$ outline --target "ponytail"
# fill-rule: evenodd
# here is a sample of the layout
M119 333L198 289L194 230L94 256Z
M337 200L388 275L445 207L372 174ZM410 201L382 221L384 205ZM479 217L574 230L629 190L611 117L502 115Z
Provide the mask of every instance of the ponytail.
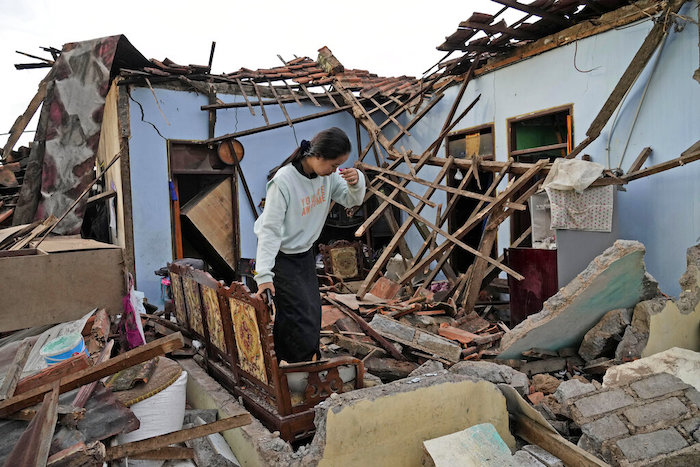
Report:
M270 180L280 168L288 164L300 161L309 156L317 156L326 159L334 159L338 157L349 153L352 147L348 137L344 131L336 127L332 127L318 133L310 142L303 139L300 144L291 155L284 160L282 164L272 169L268 175L268 180Z

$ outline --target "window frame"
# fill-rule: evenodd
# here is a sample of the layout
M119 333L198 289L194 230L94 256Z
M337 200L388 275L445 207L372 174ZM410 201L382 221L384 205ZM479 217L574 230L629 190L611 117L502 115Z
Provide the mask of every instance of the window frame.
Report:
M451 139L457 139L454 137L477 133L484 129L491 128L491 137L493 152L494 153L481 159L491 161L496 160L495 131L495 125L493 121L491 122L482 124L458 130L447 134L444 141L445 147L445 153L448 158L450 156L449 149L449 144Z
M531 112L506 119L507 141L507 159L511 158L516 159L518 156L555 149L566 149L567 154L573 150L574 132L574 107L573 103L567 104ZM542 146L520 150L513 150L514 143L513 124L524 121L562 112L567 110L571 123L570 131L567 127L567 142L546 146Z

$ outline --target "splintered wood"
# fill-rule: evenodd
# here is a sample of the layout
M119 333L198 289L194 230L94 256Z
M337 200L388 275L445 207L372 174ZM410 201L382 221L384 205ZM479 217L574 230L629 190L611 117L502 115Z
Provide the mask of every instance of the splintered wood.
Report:
M503 271L519 280L524 277L491 255L498 227L516 211L525 209L525 204L541 183L540 173L547 167L548 159L534 164L518 164L518 171L512 171L513 161L489 164L487 169L494 173L494 182L480 193L466 189L471 179L481 185L480 170L485 170L478 157L460 160L461 168L468 167L467 174L456 187L447 186L446 177L455 167L455 159L435 157L445 137L479 100L479 95L455 118L459 104L472 75L471 71L462 83L458 95L438 136L414 162L412 153L395 149L396 137L390 140L382 134L383 125L378 125L370 116L376 109L390 115L379 102L373 101L375 108L369 110L350 92L337 82L333 87L351 108L359 124L365 128L372 139L369 143L380 147L392 162L386 166L373 165L362 161L367 150L355 166L367 174L370 180L367 197L374 196L379 200L379 206L356 231L355 235L360 238L383 214L393 212L389 207L397 208L408 215L403 223L390 224L394 235L373 266L356 293L361 299L369 292L398 247L410 265L399 281L400 287L407 284L429 286L441 269L450 281L452 298L461 304L465 312L472 311L489 267ZM448 230L446 223L459 198L468 198L479 202L462 225ZM457 277L448 260L456 247L475 256L474 265ZM433 221L420 213L425 206L439 208L431 197L439 191L448 192L448 203L445 210ZM415 254L405 255L405 237L414 226L425 240ZM421 168L438 160L445 162L433 180L426 180L418 175ZM481 241L476 245L468 244L465 239L473 230L481 232ZM406 126L396 125L402 135L428 112L421 112ZM411 183L428 187L420 196L407 187ZM414 278L424 273L422 282L415 283ZM397 171L400 166L406 167L407 171ZM413 204L409 197L415 198L417 204ZM437 261L435 268L430 266Z

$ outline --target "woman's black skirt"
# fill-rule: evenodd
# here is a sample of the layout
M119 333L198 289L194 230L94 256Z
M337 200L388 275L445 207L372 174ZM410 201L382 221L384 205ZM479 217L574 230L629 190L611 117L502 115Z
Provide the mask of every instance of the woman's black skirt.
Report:
M295 362L308 361L319 352L321 317L321 303L313 251L311 249L304 253L292 254L278 253L273 270L275 275L273 281L275 289L274 301L276 306L276 315L273 330L275 350L278 361L283 360L289 363Z

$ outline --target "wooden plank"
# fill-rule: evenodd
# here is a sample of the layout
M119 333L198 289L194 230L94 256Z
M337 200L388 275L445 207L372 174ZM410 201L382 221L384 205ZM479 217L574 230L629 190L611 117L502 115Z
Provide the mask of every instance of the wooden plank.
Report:
M522 414L515 414L515 431L517 435L532 444L537 445L559 458L567 465L586 467L607 467L608 464L565 439L558 433L550 431L535 421Z
M374 166L363 163L356 163L355 166L364 170L377 172L402 178L403 179L436 189L457 195L492 203L496 198L486 195L448 186L443 184L431 182L418 177L392 170ZM507 207L522 211L526 210L526 206L520 203L506 202Z
M510 268L502 264L497 262L492 258L476 250L457 238L437 226L428 220L397 202L370 186L366 187L380 198L401 209L412 217L418 222L425 224L439 234L443 236L448 240L456 245L480 258L506 272L514 277L521 279L525 277Z
M45 369L38 373L29 376L20 380L15 391L14 396L19 395L39 386L46 385L79 371L90 367L91 363L87 355L80 353Z
M251 81L252 84L256 95L258 99L258 103L267 126L271 125L270 124L263 104L263 100L261 96L260 91L257 85L254 81Z
M4 400L13 396L20 378L23 369L31 351L32 345L29 341L25 340L20 343L20 344L13 360L6 372L2 385L0 388L0 400Z
M56 382L49 386L49 391L44 395L42 405L25 430L22 434L12 450L8 455L5 461L5 466L42 467L46 465L58 416L57 410L59 395L59 383Z
M363 331L381 345L393 358L402 361L407 359L401 354L394 345L372 328L371 328L367 322L347 306L324 295L323 299L334 305L358 324Z
M315 98L308 90L303 84L299 84L299 86L304 92L307 96L313 103L315 106L320 107L321 105Z
M415 165L414 170L418 171L425 165L430 157L433 157L445 135L470 111L480 98L480 94L472 102L453 123L450 124L443 129L440 136L434 141L417 161ZM357 237L362 236L365 230L371 226L377 219L383 210L389 206L389 203L384 202L375 211L357 230L355 234ZM390 196L393 198L398 194L398 190L395 189ZM379 140L381 135L377 135ZM382 145L386 148L388 145ZM408 183L407 180L404 185Z
M510 157L514 157L524 155L536 153L553 150L564 149L568 147L569 142L563 142L565 143L560 143L543 146L538 147L519 150L511 151L510 153Z
M568 26L572 25L572 21L567 19L564 17L550 12L546 10L529 5L520 3L514 0L492 0L495 2L542 18L563 26Z
M75 397L72 406L76 408L83 408L94 391L98 381L94 381L81 387ZM109 340L94 363L97 365L101 364L110 359L112 349L114 345L114 340Z
M47 84L53 72L49 72L49 74L39 83L38 90L26 109L14 122L10 130L10 134L6 143L3 148L3 157L8 162L12 162L11 152L24 131L46 96L47 92Z
M181 348L184 344L184 340L182 334L178 332L123 353L105 362L67 376L60 380L60 394L77 388L83 385L100 379L132 366ZM47 392L52 391L52 384L44 384L25 393L0 402L0 418L39 402Z
M130 459L139 460L165 460L188 459L195 459L194 449L192 448L175 446L165 446L157 449L129 456Z
M521 244L531 235L532 231L532 226L531 226L513 242L510 245L511 248L516 248ZM487 267L487 268L484 274L484 278L485 280L491 275L494 270L495 272L495 266L491 265ZM497 259L497 261L502 262L506 259L503 253Z
M16 251L24 248L32 241L57 222L57 218L52 215L45 220L31 231L26 237L19 241L9 248L9 251Z
M233 223L231 183L229 179L225 179L194 197L180 210L182 216L189 220L228 266L233 270L237 269L233 239Z
M645 169L634 172L627 173L621 177L623 181L627 182L665 171L677 167L682 166L686 164L700 159L700 140L682 153L680 157L661 163Z
M362 283L357 293L358 297L362 298L367 292L380 271L388 261L398 243L407 233L414 221L414 217L409 217L401 226L385 248L380 256L372 267ZM435 178L435 182L438 183L445 177L451 165L449 162L440 171ZM429 188L424 195L429 198L435 190L434 188ZM425 203L420 202L416 207L416 213L420 212ZM394 190L391 196L395 196L398 190ZM389 205L388 201L384 201L383 205ZM354 235L358 236L357 231ZM448 160L452 161L453 157Z
M392 186L409 195L418 200L423 201L427 205L435 209L437 205L433 202L411 191L399 184L382 176L383 175L377 175L375 178L380 180ZM370 186L369 188L374 188Z
M293 124L284 104L280 98L270 80L268 80L269 87L278 105L282 111L289 126L293 126Z
M386 110L384 106L378 102L374 98L370 98L370 101L379 109L384 113L387 118L387 120L395 124L398 128L401 133L410 136L410 132L406 129L404 127L391 113ZM379 126L382 128L382 125Z
M329 90L326 90L325 86L321 85L321 87L323 90L325 94L334 106L336 109L340 107L338 103L328 91Z
M177 443L240 427L251 423L252 419L249 413L244 413L237 415L228 417L209 424L202 425L142 440L115 446L107 448L105 460L110 461L127 457L132 457L139 454Z
M406 130L410 131L437 103L445 96L441 93L433 98L406 126ZM403 133L398 133L389 143L389 147L391 148L403 137Z
M287 80L282 80L282 81L286 87L290 94L294 99L298 105L299 107L303 107L303 105L300 100L299 98L293 90L286 81Z
M37 450L33 452L36 456L36 466L44 466L47 461L58 416L57 408L59 397L59 382L53 382L51 392L46 394L43 400L42 409L32 421L37 420L41 422L40 415L46 407L45 418L43 421L39 437L40 443ZM31 427L32 422L29 423Z
M246 93L244 89L243 84L239 78L236 78L236 83L238 84L239 88L240 91L251 114L254 116L256 115L252 105L251 104Z
M206 140L202 143L209 144L219 142L228 139L237 138L254 134L286 126L288 122L284 121L263 126L231 133ZM315 119L324 117L351 109L350 104L336 109L333 109L292 119L293 124L299 123Z
M480 243L479 250L481 254L475 258L468 282L466 291L462 305L466 314L474 309L482 284L487 264L483 257L488 257L493 249L494 243L497 237L497 229L492 229L488 227L494 222L493 213L486 227L482 233L482 237Z
M460 238L475 226L480 223L496 209L500 207L503 203L533 177L538 174L547 161L543 159L533 166L530 170L508 186L505 191L498 196L496 201L478 213L474 214L453 234L456 238ZM406 282L422 269L435 259L445 250L452 245L448 242L443 242L422 260L405 273L400 282Z
M608 121L640 74L644 69L666 34L668 26L664 20L655 23L608 98L586 132L587 137L568 154L565 158L573 158L598 137ZM686 0L670 0L665 12L677 13Z

